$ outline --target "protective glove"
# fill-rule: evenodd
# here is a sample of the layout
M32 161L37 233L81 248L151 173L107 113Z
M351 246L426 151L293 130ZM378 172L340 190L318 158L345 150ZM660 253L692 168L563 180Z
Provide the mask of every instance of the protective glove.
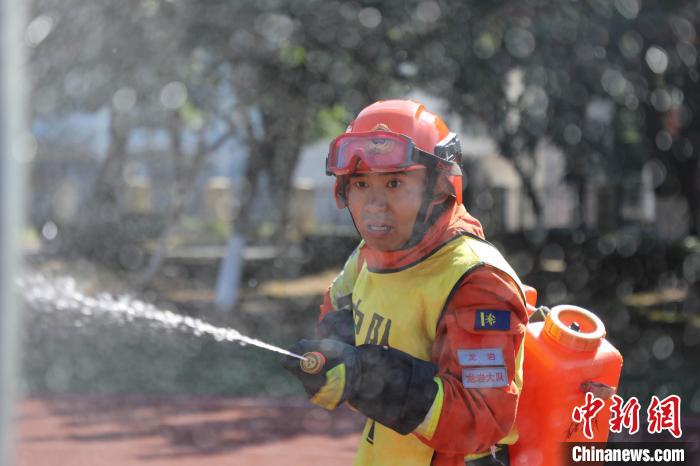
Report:
M351 405L370 418L404 435L413 431L424 419L437 393L438 387L433 379L438 368L432 363L421 360L401 351L384 346L372 345L351 346L336 340L325 339L321 340L302 340L290 347L289 351L299 354L317 351L324 355L326 363L318 374L308 374L301 369L298 359L287 356L283 361L283 366L299 378L313 403L330 410L347 400Z
M353 315L351 310L347 309L329 311L318 324L316 332L318 338L323 339L327 338L337 340L355 346L355 331Z
M337 340L328 339L318 340L309 340L303 339L288 348L288 351L302 355L309 352L320 352L327 359L320 372L312 374L303 371L300 364L301 360L288 356L284 357L282 363L285 368L299 378L311 402L329 410L335 409L338 405L347 400L354 387L352 383L359 380L359 364L357 348Z

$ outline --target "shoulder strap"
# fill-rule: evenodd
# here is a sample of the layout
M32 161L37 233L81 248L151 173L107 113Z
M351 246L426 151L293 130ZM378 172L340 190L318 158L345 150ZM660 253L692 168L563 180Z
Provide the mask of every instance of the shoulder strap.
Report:
M471 236L466 236L467 242L469 246L477 255L483 263L489 265L506 273L516 284L520 291L523 302L526 302L525 289L523 284L517 274L499 251L491 244L483 240L475 238Z

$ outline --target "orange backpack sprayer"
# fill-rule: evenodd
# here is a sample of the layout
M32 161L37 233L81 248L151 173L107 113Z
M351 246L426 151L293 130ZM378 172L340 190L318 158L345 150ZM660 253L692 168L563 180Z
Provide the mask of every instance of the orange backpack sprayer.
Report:
M618 385L622 364L622 355L605 338L605 328L601 320L591 312L577 306L561 305L553 308L546 316L543 322L533 322L534 318L527 324L526 331L523 370L523 386L516 419L519 439L510 449L511 466L557 466L566 463L563 442L606 442L608 437L611 399ZM572 411L585 403L585 392L591 392L597 397L605 400L605 405L594 418L592 440L584 436L581 424L572 421ZM527 295L531 311L535 311L533 305L537 293L532 289Z

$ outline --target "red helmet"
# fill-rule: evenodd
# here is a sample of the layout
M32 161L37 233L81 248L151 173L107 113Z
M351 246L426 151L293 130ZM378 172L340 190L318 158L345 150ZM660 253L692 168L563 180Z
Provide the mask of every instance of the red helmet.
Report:
M336 180L334 193L338 208L346 207L345 185L347 176L351 173L376 171L381 172L426 168L437 176L444 176L448 181L452 188L448 194L453 195L458 203L462 204L462 173L460 168L461 152L459 141L455 133L451 133L442 119L417 102L408 100L387 100L376 102L363 109L343 134L339 136L331 143L326 163L327 175L336 175Z

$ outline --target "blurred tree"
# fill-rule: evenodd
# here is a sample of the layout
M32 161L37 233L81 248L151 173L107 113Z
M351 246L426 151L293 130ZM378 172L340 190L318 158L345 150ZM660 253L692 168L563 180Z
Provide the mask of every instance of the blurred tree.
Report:
M687 97L696 94L698 75L696 42L697 7L692 1L642 3L637 0L602 0L566 3L545 0L501 3L481 12L475 8L479 4L446 0L429 3L436 16L440 11L446 16L432 35L419 34L413 48L418 80L431 92L445 97L460 113L476 116L496 139L503 155L512 161L532 199L535 212L541 210L530 182L534 165L533 148L543 137L561 147L567 160L570 181L576 184L582 201L584 183L594 175L603 176L612 188L613 211L619 216L621 199L626 193L638 192L642 169L652 157L670 151L674 155L663 162L671 176L669 183L684 197L691 212L690 232L697 235L700 192L698 157L692 141L695 102Z
M124 184L125 168L130 150L129 141L135 129L163 130L169 136L173 165L172 201L158 247L142 277L147 282L156 271L166 250L169 236L180 220L190 197L195 180L208 156L221 147L236 132L230 116L234 103L229 94L222 96L222 82L228 83L228 73L217 63L210 63L198 49L183 49L186 18L178 14L177 7L169 2L134 0L118 5L103 1L92 2L40 0L34 6L37 14L27 27L27 39L33 51L31 64L35 81L32 108L35 119L58 119L76 112L89 113L107 109L109 117L109 143L98 176L93 182L92 195L85 198L75 236L68 247L98 259L115 260L132 233L103 235L94 232L111 231L122 225L118 199Z
M247 187L242 193L233 223L235 234L253 238L259 233L249 217L261 174L267 173L272 207L269 217L275 228L264 241L284 243L292 174L302 144L335 118L334 132L364 105L379 98L402 96L419 89L442 98L469 123L481 125L494 138L503 156L510 160L522 179L535 215L541 215L541 203L532 181L537 163L535 148L544 139L562 148L568 166L568 180L576 186L583 204L585 186L596 176L609 183L608 203L617 215L624 194L637 191L643 167L657 168L659 190L682 195L688 206L691 232L698 232L698 155L694 148L698 131L694 116L697 91L696 8L692 1L596 0L564 3L554 0L471 2L452 0L320 1L198 1L132 0L117 7L103 0L94 2L39 0L34 7L38 13L27 30L29 44L34 46L35 114L60 115L69 111L110 109L110 147L91 201L109 218L121 178L130 131L141 126L165 128L170 137L178 181L171 225L176 220L204 154L221 145L221 137L239 127L250 155L246 171ZM184 154L185 139L192 134L199 141L189 157Z
M155 12L142 1L133 1L127 6L101 2L84 3L79 1L59 2L43 0L33 3L37 14L27 28L28 41L32 49L32 66L34 81L32 108L35 118L61 117L76 112L94 112L106 108L109 113L109 147L99 176L95 183L92 206L104 206L103 214L110 217L115 209L116 197L121 181L129 134L134 128L144 124L155 124L164 118L165 112L158 102L159 89L164 85L152 64L154 57L146 46L152 47L151 52L160 51L162 74L174 64L162 60L162 56L173 56L172 47L176 41L157 41L158 33L153 16ZM137 48L141 53L132 53Z
M679 196L687 200L687 218L690 234L700 235L700 79L696 46L698 42L697 29L700 25L696 2L679 2L677 8L669 13L663 2L657 2L643 9L638 21L637 29L645 44L649 45L644 56L644 78L649 84L645 98L641 99L639 113L643 123L643 139L652 156L655 182L661 195Z
M246 144L250 153L245 175L246 187L232 217L232 239L220 273L217 304L219 308L228 309L235 305L242 258L243 238L254 239L258 234L252 220L255 195L260 192L258 184L262 174L267 174L271 208L268 217L273 228L263 240L281 247L286 243L292 175L302 145L319 125L312 124L322 119L345 114L338 104L353 110L359 109L365 102L377 99L391 84L392 70L389 49L384 40L384 30L377 28L377 9L363 10L356 4L322 1L269 2L243 1L234 4L220 0L205 0L189 3L187 17L192 18L189 31L190 46L205 50L213 60L230 64L233 71L232 87L242 107L247 108ZM370 17L363 26L361 10ZM378 44L371 48L359 47L362 43Z
M233 75L232 85L242 105L255 110L259 116L260 134L256 134L254 124L249 125L247 143L251 154L246 173L249 188L233 227L249 236L254 234L247 218L261 172L269 175L272 203L271 220L276 227L272 242L284 242L292 173L301 147L312 132L312 124L321 115L345 114L337 104L356 111L366 102L377 98L390 87L393 70L391 64L391 51L385 40L383 29L377 27L381 17L376 9L363 10L359 4L327 1L259 2L250 0L232 3L219 0L206 0L189 3L188 17L192 18L189 31L191 46L206 50L213 59L231 64ZM377 44L372 47L360 47L364 43Z

